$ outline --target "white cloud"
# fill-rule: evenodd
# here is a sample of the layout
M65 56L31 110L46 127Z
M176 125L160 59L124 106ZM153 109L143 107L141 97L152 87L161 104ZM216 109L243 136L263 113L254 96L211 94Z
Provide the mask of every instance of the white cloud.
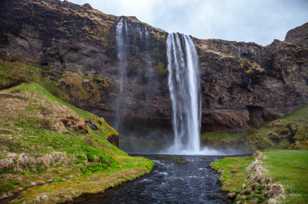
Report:
M240 41L253 41L263 44L269 44L274 38L283 39L287 31L308 21L308 2L305 0L214 0L72 0L73 2L81 4L85 3L89 3L94 7L106 13L117 15L125 15L136 16L143 21L171 32L181 32L193 35L200 38L217 38Z

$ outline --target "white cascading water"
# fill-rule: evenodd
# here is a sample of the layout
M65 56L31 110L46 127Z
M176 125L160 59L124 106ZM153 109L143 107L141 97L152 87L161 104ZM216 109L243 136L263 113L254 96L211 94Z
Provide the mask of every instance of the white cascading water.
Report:
M168 83L172 105L172 117L174 137L174 145L167 151L176 154L185 152L186 153L196 154L200 152L200 141L201 107L200 92L199 69L199 65L197 52L193 42L189 36L177 33L168 34L167 45L168 71L169 75Z
M116 99L116 109L114 125L116 129L120 130L121 121L124 109L123 104L125 104L125 86L127 79L127 55L128 51L127 46L128 42L128 27L127 22L125 18L121 17L118 22L116 26L116 44L117 52L118 64L119 86L119 93Z

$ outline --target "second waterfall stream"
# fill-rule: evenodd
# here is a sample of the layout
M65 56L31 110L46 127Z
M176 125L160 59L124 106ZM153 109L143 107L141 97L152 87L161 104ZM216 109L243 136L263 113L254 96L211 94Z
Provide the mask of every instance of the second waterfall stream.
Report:
M187 153L194 154L198 154L200 151L200 137L201 115L200 85L199 68L198 55L194 44L191 37L183 34L175 33L168 34L167 43L167 51L168 69L169 75L168 82L172 107L172 118L174 138L174 144L169 148L168 152L175 154Z

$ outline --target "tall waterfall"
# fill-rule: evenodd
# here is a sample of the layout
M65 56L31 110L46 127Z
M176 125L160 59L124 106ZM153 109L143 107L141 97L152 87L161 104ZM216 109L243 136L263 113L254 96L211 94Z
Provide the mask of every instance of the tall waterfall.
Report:
M201 112L199 70L199 65L197 52L193 42L189 36L177 33L168 34L167 45L168 71L169 73L168 83L172 105L172 117L174 137L174 144L170 151L174 153L187 152L195 153L200 152L200 136Z
M124 109L123 104L125 104L125 86L127 79L127 68L128 66L127 61L128 49L127 47L129 39L128 36L128 27L127 22L125 18L121 17L118 22L116 26L116 44L117 52L118 64L119 86L119 91L118 95L116 99L116 108L114 125L116 129L120 129L121 122Z

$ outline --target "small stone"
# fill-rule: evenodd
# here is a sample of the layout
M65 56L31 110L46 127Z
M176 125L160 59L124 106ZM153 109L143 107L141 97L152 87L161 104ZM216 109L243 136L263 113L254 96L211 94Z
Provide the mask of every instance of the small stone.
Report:
M235 192L231 192L227 194L228 198L230 199L234 199L236 197L236 193Z
M36 197L36 201L39 203L46 203L44 202L48 201L49 198L48 197L46 194L42 194L44 195L40 195Z
M40 185L44 185L46 183L43 181L39 181L35 184Z
M4 193L0 195L0 200L4 199L9 197L7 193Z
M283 193L283 189L281 185L277 184L272 184L274 185L271 185L269 192L268 191L269 196L274 197L276 197Z

